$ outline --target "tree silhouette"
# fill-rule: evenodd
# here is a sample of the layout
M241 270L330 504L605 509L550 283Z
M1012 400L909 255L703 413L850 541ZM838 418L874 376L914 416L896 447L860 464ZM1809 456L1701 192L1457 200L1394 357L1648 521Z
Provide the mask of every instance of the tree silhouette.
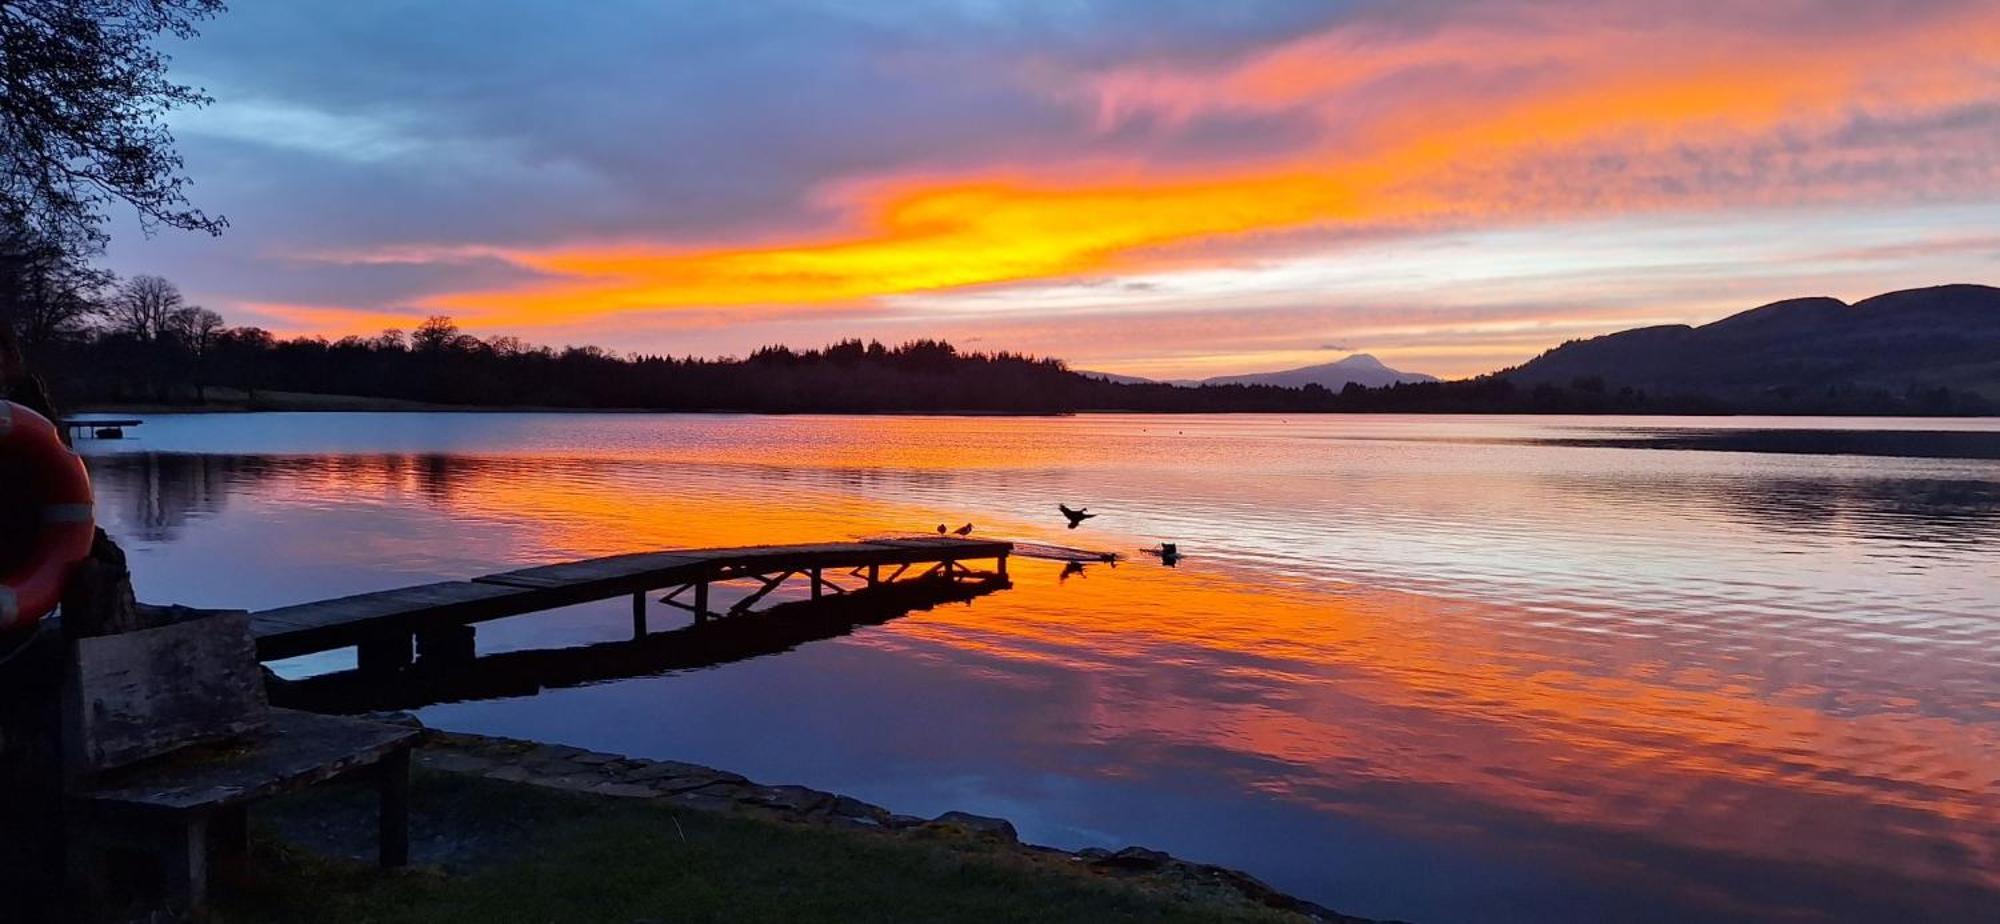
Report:
M57 339L78 335L103 308L102 295L111 282L111 273L93 268L72 253L28 229L19 227L0 237L0 325L15 335L30 356Z
M41 384L29 371L22 341L39 350L54 338L71 332L94 308L94 292L110 281L83 263L104 247L103 207L118 200L134 206L146 230L163 226L219 233L227 221L189 206L180 161L162 117L172 109L208 103L201 91L166 79L167 57L154 45L159 36L192 37L197 23L223 10L223 0L5 0L0 3L0 227L5 229L8 280L19 282L0 314L0 395L12 395L49 414L54 412Z
M227 222L188 206L181 163L162 117L173 108L203 105L210 100L198 90L166 78L167 57L154 46L158 36L192 37L197 23L223 10L222 0L8 0L0 5L0 162L0 216L74 250L93 250L102 243L102 207L118 199L133 205L146 225L220 232Z
M431 316L417 328L411 338L411 347L419 352L434 355L457 346L461 333L459 328L451 318L446 316Z
M107 303L106 314L114 331L141 341L153 341L170 332L171 318L183 308L183 297L174 283L158 275L137 275L128 280Z

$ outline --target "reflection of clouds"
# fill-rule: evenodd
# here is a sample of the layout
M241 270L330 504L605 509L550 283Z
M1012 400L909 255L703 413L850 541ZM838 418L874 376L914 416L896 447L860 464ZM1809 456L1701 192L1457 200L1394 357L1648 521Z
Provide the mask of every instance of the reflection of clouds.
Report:
M1864 537L1901 546L1953 546L2000 541L2000 483L1982 480L1904 479L1814 480L1774 477L1718 487L1717 498L1732 506L1732 514L1748 524L1778 530Z
M615 417L480 418L476 433L438 417L425 439L463 452L94 458L112 512L145 510L167 543L135 567L186 574L231 553L265 600L288 602L404 583L394 565L435 580L520 563L659 547L807 541L974 520L983 534L1070 543L1052 500L1083 498L1108 514L1087 540L1127 552L1171 537L1198 554L1173 572L1144 560L1059 586L1056 563L1018 562L1016 590L784 656L780 667L740 665L694 677L552 692L479 711L478 730L563 736L579 715L652 691L597 747L632 752L742 753L742 719L814 710L801 740L837 726L861 778L893 762L920 777L962 761L1028 779L1068 779L1238 810L1262 799L1317 823L1378 826L1388 839L1537 854L1551 868L1665 895L1697 882L1754 919L1781 909L1947 909L1970 907L2000 866L1994 660L2000 627L1991 617L2000 488L1980 462L1586 448L1538 443L1521 432L1578 427L1574 422L1087 418L1030 420ZM626 614L614 608L482 630L482 637L553 647L623 630ZM708 704L686 691L761 668L800 684L791 696L760 688ZM794 675L835 654L858 659L835 677ZM664 730L707 709L716 725L689 739ZM932 736L884 720L930 711ZM357 444L390 446L376 417ZM203 516L217 523L197 536L172 525ZM654 715L661 694L685 704L671 719ZM319 439L342 417L311 421ZM1130 816L1088 822L1118 831Z

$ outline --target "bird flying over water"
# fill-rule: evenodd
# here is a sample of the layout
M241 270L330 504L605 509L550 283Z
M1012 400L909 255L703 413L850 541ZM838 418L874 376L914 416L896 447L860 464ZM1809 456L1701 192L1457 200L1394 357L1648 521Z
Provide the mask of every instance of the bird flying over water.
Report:
M1060 503L1058 507L1061 512L1068 520L1068 528L1075 529L1085 520L1098 515L1087 512L1089 508L1072 509Z
M954 531L956 535L963 536L968 536L973 530L973 524L968 522Z

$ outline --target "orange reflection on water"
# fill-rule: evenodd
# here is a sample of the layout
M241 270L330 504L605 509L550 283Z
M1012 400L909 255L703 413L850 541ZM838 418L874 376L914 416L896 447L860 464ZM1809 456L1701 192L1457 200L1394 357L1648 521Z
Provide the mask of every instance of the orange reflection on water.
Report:
M1084 678L1088 693L1050 733L1144 752L1191 748L1255 758L1235 771L1242 786L1337 812L1391 816L1400 825L1448 829L1448 819L1354 800L1351 789L1382 783L1584 828L1636 832L1671 844L1761 858L1895 871L1922 880L2000 884L2000 736L1992 726L1912 709L1823 708L1828 691L1805 681L1770 689L1605 616L1616 631L1573 632L1530 608L1343 585L1318 586L1196 559L1178 571L1141 559L1058 582L1053 565L1019 562L1010 593L905 619L859 641L957 665L991 662L1061 670ZM829 449L817 474L786 476L765 453L682 447L589 457L336 457L286 471L286 503L341 504L363 496L398 505L419 498L460 522L493 524L492 566L665 548L830 540L930 525L944 515L922 504L874 499L867 470L840 471L843 450ZM956 456L942 443L901 445L887 422L888 460L912 468L1036 463L1038 450L1023 445ZM986 518L981 533L1131 547L1137 540L1100 530L1074 535L1046 524ZM663 470L639 463L662 452L706 460ZM345 550L358 557L404 554L399 545Z

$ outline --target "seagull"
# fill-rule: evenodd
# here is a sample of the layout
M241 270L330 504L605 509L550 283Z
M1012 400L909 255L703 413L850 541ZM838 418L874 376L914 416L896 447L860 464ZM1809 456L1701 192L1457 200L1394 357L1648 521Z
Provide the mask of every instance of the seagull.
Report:
M1081 576L1085 575L1084 562L1077 560L1070 560L1059 574L1059 583L1065 583L1072 575Z
M1068 520L1068 528L1075 529L1085 520L1097 516L1097 514L1087 513L1088 508L1072 509L1062 504L1058 504L1059 510Z
M947 533L949 528L944 524L939 524L936 529L936 530L939 535L943 535Z
M959 536L968 536L973 530L973 524L968 522L963 525L953 532Z

